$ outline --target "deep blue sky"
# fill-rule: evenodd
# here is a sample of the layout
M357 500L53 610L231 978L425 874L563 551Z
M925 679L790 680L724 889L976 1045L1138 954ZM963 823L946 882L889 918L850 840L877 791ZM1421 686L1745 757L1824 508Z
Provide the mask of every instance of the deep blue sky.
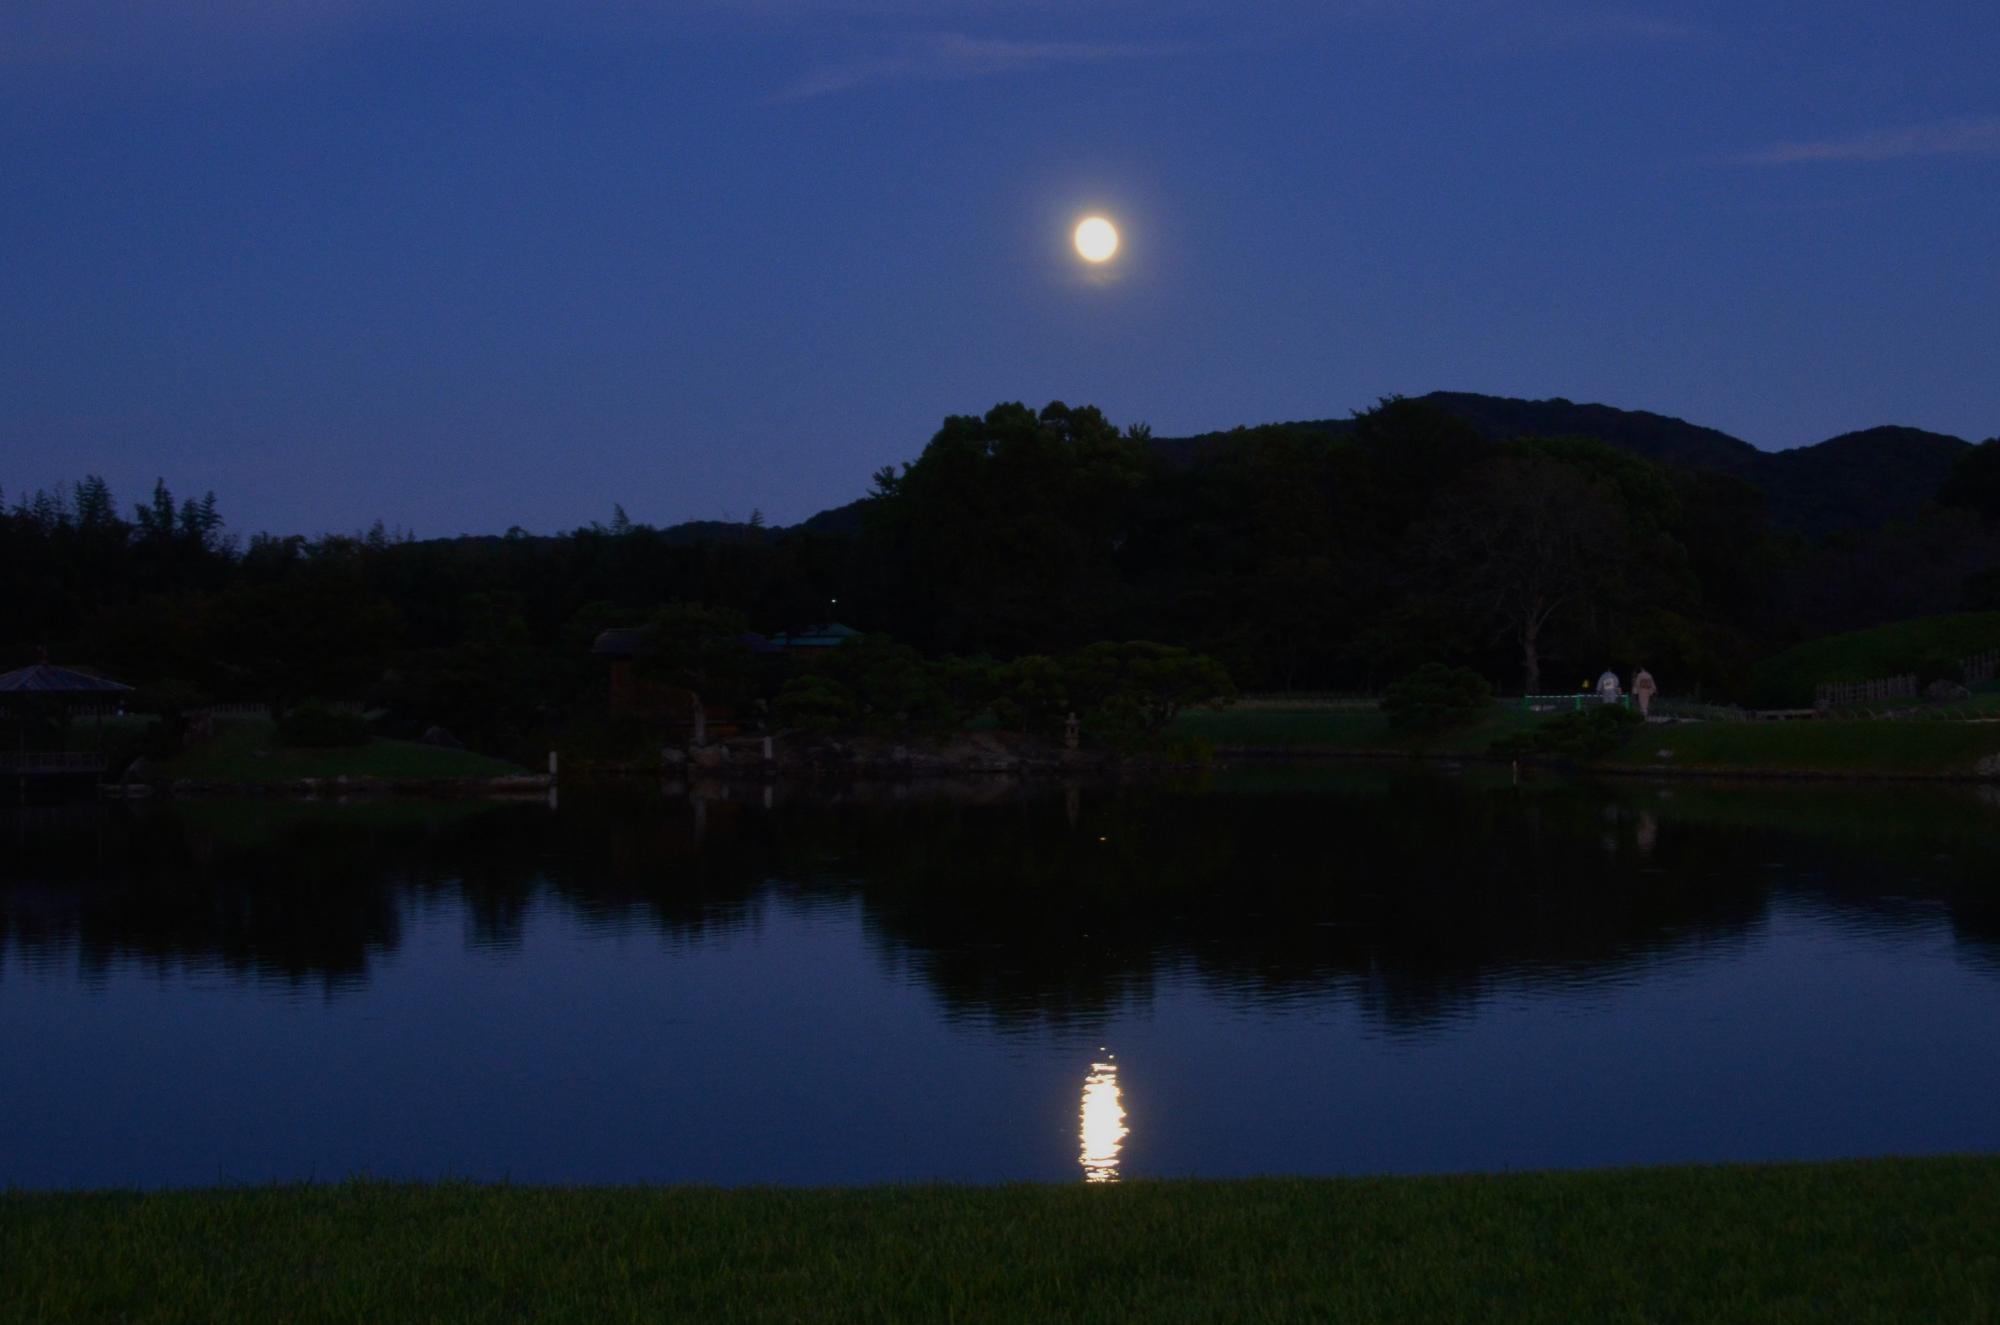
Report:
M1444 388L1592 400L1677 414L1777 448L1889 421L1984 438L2000 426L2000 5L1802 0L1610 7L1567 0L1301 0L1297 3L713 0L444 0L0 0L0 484L15 492L101 471L128 505L160 474L179 492L214 487L234 530L353 530L378 517L424 535L564 527L608 517L613 501L652 523L763 512L784 523L862 494L874 468L913 457L943 417L1009 400L1089 402L1164 434L1351 411L1383 394ZM1118 221L1127 247L1105 279L1088 280L1067 246L1071 223L1092 208Z

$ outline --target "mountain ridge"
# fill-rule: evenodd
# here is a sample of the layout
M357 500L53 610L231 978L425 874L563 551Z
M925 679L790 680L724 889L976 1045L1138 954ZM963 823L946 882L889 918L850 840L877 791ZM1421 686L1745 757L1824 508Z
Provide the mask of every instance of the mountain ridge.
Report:
M1557 397L1535 400L1468 392L1436 391L1409 399L1461 420L1489 442L1529 436L1590 437L1665 465L1740 478L1766 493L1776 526L1815 537L1869 529L1918 514L1934 498L1957 459L1974 445L1964 438L1903 425L1881 424L1786 450L1765 450L1721 430L1667 415ZM761 534L848 538L859 534L865 497L826 508L792 525L756 529L743 522L696 520L655 527L654 534L672 545L745 539ZM1351 417L1270 422L1178 437L1154 437L1149 444L1155 454L1173 464L1192 464L1199 449L1268 427L1339 438L1354 431ZM475 542L499 535L459 535Z
M1877 425L1799 447L1770 452L1722 431L1672 416L1556 397L1538 400L1464 392L1436 391L1409 399L1461 420L1489 442L1531 436L1586 436L1666 465L1741 478L1767 493L1773 522L1782 528L1817 537L1870 528L1913 516L1933 499L1956 460L1974 444L1963 438L1902 425ZM1223 441L1242 428L1154 440L1156 451L1171 460L1189 461L1198 447ZM1338 437L1353 431L1352 417L1263 425Z

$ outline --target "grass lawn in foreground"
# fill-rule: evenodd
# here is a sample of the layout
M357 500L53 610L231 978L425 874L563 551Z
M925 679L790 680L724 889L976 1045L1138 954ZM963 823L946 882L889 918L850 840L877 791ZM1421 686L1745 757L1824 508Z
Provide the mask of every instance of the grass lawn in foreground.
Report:
M415 742L374 739L362 746L321 749L287 748L275 744L275 724L262 719L219 720L212 739L160 764L158 771L165 777L206 782L245 784L285 782L311 778L365 777L399 781L471 779L519 774L527 771L505 761L469 752L426 746Z
M0 1195L0 1317L20 1321L752 1321L959 1320L1078 1321L1990 1321L2000 1317L2000 1157L1481 1176L830 1191L347 1185L194 1192Z

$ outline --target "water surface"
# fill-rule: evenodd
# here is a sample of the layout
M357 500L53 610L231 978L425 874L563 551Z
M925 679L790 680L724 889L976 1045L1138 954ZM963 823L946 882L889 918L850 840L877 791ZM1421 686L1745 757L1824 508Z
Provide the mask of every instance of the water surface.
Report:
M1228 774L1196 786L647 788L540 805L216 803L25 808L0 819L0 1186L144 1186L349 1177L815 1184L1472 1170L2000 1150L2000 806L1966 789L1537 783L1368 771Z

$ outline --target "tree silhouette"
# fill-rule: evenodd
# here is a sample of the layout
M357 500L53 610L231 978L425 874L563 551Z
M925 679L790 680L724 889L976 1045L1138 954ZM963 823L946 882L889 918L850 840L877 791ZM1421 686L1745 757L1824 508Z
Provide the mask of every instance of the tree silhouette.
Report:
M1442 593L1473 620L1486 622L1518 646L1525 694L1539 692L1546 635L1553 622L1617 581L1625 569L1626 521L1614 488L1546 455L1522 453L1476 466L1448 491L1420 536Z

